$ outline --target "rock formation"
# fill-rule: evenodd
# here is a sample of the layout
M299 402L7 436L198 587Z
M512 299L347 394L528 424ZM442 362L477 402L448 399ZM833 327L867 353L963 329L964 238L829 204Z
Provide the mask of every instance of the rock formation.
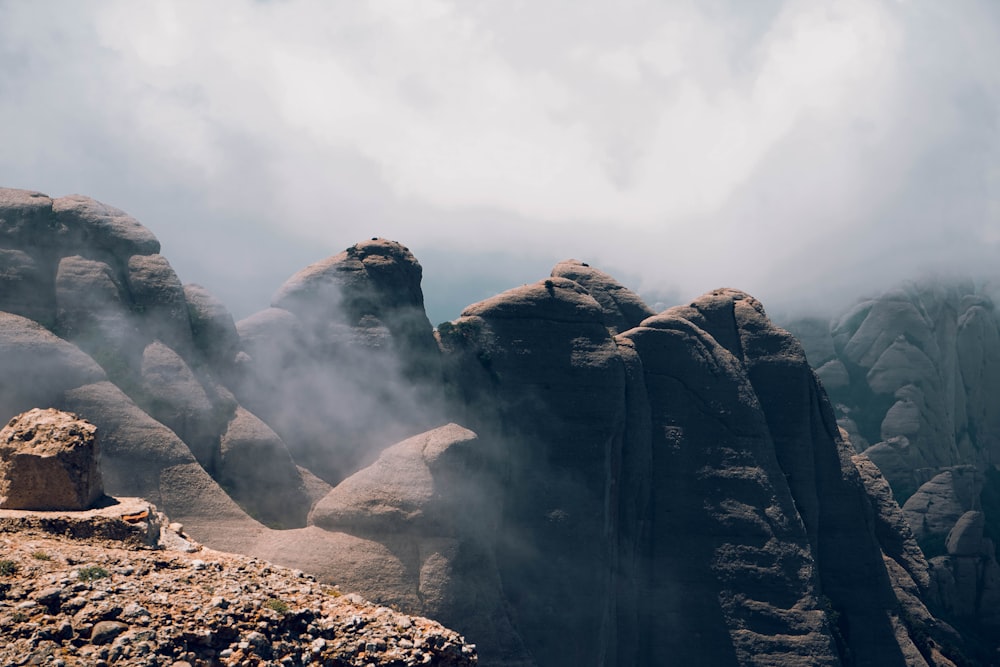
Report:
M373 459L371 453L396 440L440 423L434 395L440 391L441 360L430 324L424 312L420 280L422 269L410 252L400 244L383 239L372 239L294 274L274 295L271 308L236 323L245 356L241 364L242 378L233 388L240 401L266 422L287 443L296 461L333 485Z
M859 303L829 325L819 320L794 322L790 327L805 342L809 357L835 404L839 424L848 432L856 448L881 470L902 510L907 523L929 561L929 583L920 585L932 611L967 629L969 636L985 637L981 655L997 650L996 575L995 540L1000 538L1000 504L989 499L1000 498L1000 447L1000 412L994 399L1000 386L1000 327L992 298L969 281L927 279L905 285Z
M15 417L0 431L0 509L60 510L83 510L89 508L105 495L99 464L100 451L95 427L71 414L52 409L44 410L36 408Z
M825 352L818 374L854 398L833 408L796 338L769 321L760 302L737 290L718 290L657 315L612 277L575 259L557 264L550 277L472 305L434 332L424 314L420 264L403 245L377 237L304 269L278 289L269 308L237 323L203 287L181 285L151 233L124 213L88 199L0 189L0 365L28 381L0 387L0 418L40 405L71 410L99 426L108 492L145 497L168 511L199 541L299 568L387 605L440 620L478 643L483 664L512 666L692 664L949 665L978 650L937 615L937 609L965 609L971 560L989 552L989 543L956 481L964 451L992 452L993 414L972 386L934 421L923 408L957 394L957 377L991 387L990 327L983 301L958 298L968 315L952 329L966 341L939 383L924 358L947 347L947 332L926 323L945 311L898 304L859 311L824 338L821 326L810 333ZM956 500L941 523L960 522L947 563L927 562L907 521L888 489L906 478L918 486L944 471L947 466ZM954 444L944 454L931 445L947 428L956 425ZM985 564L973 573L983 581L995 575ZM867 440L868 458L851 456ZM877 419L861 408L883 407Z

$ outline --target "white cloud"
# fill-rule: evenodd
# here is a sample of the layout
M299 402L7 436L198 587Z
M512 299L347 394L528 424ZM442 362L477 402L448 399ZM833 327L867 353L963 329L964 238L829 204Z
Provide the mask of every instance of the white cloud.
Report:
M395 235L412 246L438 242L462 251L529 244L543 253L595 255L640 274L642 282L705 289L727 282L778 295L789 292L788 270L828 281L863 257L882 256L887 267L913 264L891 256L891 239L907 226L912 255L933 259L940 245L920 231L943 222L921 198L967 203L978 178L979 220L949 220L985 242L996 244L998 166L996 112L1000 104L998 19L988 0L962 0L948 9L929 0L906 2L776 0L770 3L708 2L549 3L374 0L363 2L221 0L217 2L65 2L56 13L26 2L0 4L0 175L6 184L128 198L140 182L200 203L210 224L213 215L269 220L282 233L341 247L371 232ZM162 239L173 232L153 226Z

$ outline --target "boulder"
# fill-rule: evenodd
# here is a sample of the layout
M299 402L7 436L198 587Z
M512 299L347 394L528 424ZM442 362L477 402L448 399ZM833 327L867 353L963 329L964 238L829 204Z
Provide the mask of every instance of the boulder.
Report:
M0 431L0 508L31 510L86 510L105 495L99 464L100 453L96 427L72 414L53 409L40 409L36 408L15 417Z
M894 497L899 502L904 502L912 496L924 481L929 481L921 476L926 468L921 464L918 451L910 445L909 439L904 436L897 436L888 440L877 443L863 450L863 454L874 463L891 486Z
M486 457L475 433L455 424L449 424L409 439L385 449L374 463L341 482L313 508L308 521L325 529L364 534L412 531L422 536L452 536L473 531L487 535L495 534L495 519L489 520L490 506L495 507L497 498L489 498L484 471Z
M883 419L881 427L881 434L883 441L900 436L913 440L919 436L921 425L921 411L917 404L907 397L896 402L888 411Z
M868 371L867 380L871 389L877 393L891 395L907 384L931 386L938 373L934 363L924 351L909 342L904 336L900 335L882 353Z
M849 387L850 383L850 376L844 364L839 359L833 359L828 361L816 369L817 374L823 385L828 390L843 389Z

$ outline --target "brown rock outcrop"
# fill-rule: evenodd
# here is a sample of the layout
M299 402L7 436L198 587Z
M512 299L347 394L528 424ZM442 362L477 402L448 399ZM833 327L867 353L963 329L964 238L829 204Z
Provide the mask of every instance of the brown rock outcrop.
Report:
M40 409L36 408L15 417L0 431L0 509L56 510L85 510L105 495L99 465L100 450L95 426L71 414L53 409Z

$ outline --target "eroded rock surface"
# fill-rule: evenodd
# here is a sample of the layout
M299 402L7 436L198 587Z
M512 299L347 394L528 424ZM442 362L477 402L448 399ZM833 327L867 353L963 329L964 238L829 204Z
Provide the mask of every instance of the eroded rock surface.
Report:
M968 452L992 452L989 396L971 385L993 386L989 304L955 292L901 293L853 312L824 339L821 327L809 334L824 378L848 397L832 409L797 340L770 322L759 302L738 290L718 290L657 315L608 275L575 259L557 264L550 277L473 305L434 333L424 313L420 265L403 245L376 237L302 270L277 291L270 308L234 325L225 308L199 287L182 285L150 232L120 211L78 196L53 200L37 193L0 191L0 285L0 364L31 382L0 385L0 405L6 417L39 404L71 409L100 427L107 489L148 498L181 520L195 540L289 564L399 609L432 614L479 643L484 664L508 666L692 664L946 664L969 647L936 616L938 607L981 615L983 605L969 607L970 559L979 558L977 595L991 576L987 519L975 558L976 521L954 535L948 560L923 562L887 484L911 484L907 497ZM251 660L304 650L282 626L241 639L215 634L208 644L217 659ZM88 619L88 660L133 635L131 620L113 617ZM169 651L170 660L205 660L190 643ZM371 662L382 649L377 643L338 660ZM838 424L884 475L854 455ZM213 608L197 620L217 633ZM253 610L247 621L268 622Z
M0 509L58 510L83 510L91 507L105 494L100 470L100 451L95 426L71 414L53 409L40 409L36 408L15 417L0 431Z
M993 597L995 557L990 546L1000 533L1000 472L997 468L1000 415L995 399L1000 386L1000 321L990 291L969 281L927 279L909 283L858 304L824 328L814 320L793 323L792 328L806 340L810 358L835 402L839 422L866 457L878 466L903 509L903 514L930 563L929 609L984 638L985 653L998 649L996 613L976 600Z
M236 323L246 356L242 363L243 379L233 387L242 404L266 421L287 444L295 460L332 485L374 460L374 455L392 443L441 423L441 357L424 309L420 281L422 269L408 249L398 243L378 238L357 244L290 277L272 298L272 307Z

